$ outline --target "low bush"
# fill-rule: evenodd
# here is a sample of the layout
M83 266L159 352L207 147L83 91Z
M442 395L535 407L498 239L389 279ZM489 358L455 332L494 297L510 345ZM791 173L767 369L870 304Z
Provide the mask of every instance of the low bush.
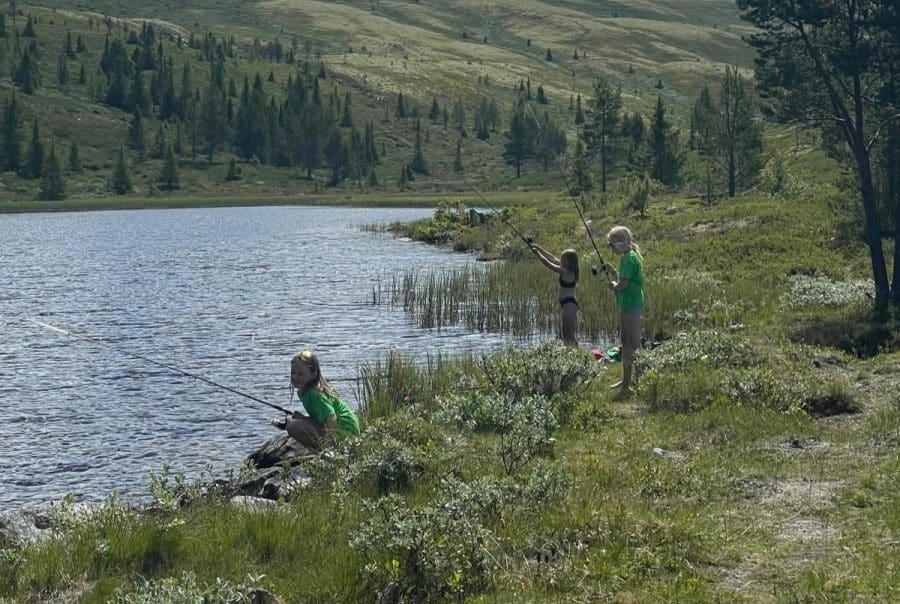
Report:
M250 604L257 601L253 596L257 590L256 586L238 585L220 578L213 583L200 582L193 573L184 572L180 576L154 580L145 580L132 591L120 589L109 604L195 604L201 602L205 604ZM256 582L250 577L252 583Z

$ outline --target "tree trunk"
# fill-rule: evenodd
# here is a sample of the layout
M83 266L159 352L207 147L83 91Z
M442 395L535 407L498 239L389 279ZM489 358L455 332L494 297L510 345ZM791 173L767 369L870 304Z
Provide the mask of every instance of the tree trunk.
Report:
M884 309L887 305L890 298L890 287L888 282L886 264L882 245L880 229L876 207L876 196L872 176L869 152L859 144L854 150L859 172L861 194L865 218L866 232L866 239L869 249L872 266L876 295L875 299L877 308Z

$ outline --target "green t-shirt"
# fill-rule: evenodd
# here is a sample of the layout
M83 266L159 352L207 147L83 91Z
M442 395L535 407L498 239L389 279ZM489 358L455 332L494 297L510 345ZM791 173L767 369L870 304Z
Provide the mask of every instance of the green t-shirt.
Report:
M316 388L310 388L300 394L300 399L309 417L318 424L324 425L328 417L332 415L336 415L337 426L340 430L352 434L360 434L360 429L357 417L349 407L336 395Z
M633 251L628 251L621 259L618 271L620 279L628 279L628 286L623 290L615 292L620 310L625 311L636 309L643 306L644 302L644 297L642 288L644 281L643 266L641 256Z

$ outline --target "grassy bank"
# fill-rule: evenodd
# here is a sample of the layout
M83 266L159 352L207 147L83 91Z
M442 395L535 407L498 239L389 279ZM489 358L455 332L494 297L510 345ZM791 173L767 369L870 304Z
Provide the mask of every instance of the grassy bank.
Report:
M613 223L629 224L643 246L648 277L645 333L663 342L640 356L641 381L634 397L619 400L609 388L621 369L552 343L511 349L488 356L422 360L393 355L363 369L364 435L306 466L313 483L272 510L247 511L196 484L178 506L179 486L156 488L162 506L140 516L113 502L88 517L62 504L56 513L59 536L45 543L0 549L0 601L34 602L69 598L84 602L183 602L203 594L212 602L234 601L261 586L286 602L463 600L476 602L713 601L891 601L900 597L897 559L900 467L895 450L900 441L900 326L897 319L871 316L866 252L838 192L827 185L785 198L751 197L709 205L685 198L657 198L643 221L612 197L587 209L587 217L598 240ZM462 323L473 328L552 332L556 321L555 282L501 221L470 228L446 203L433 221L411 226L406 234L510 257L509 263L472 266L462 273L400 276L381 293L383 303L402 305L422 325ZM507 219L552 250L575 245L583 258L581 341L612 332L615 314L607 292L588 275L592 249L569 202L545 194L543 202L510 209Z

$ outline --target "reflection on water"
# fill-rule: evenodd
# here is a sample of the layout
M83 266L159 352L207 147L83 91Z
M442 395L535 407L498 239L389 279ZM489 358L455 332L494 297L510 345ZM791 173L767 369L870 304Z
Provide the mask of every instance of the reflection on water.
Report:
M148 473L165 465L194 476L209 463L216 470L235 464L274 431L266 424L272 410L218 388L105 348L38 327L29 318L100 338L118 347L205 377L281 406L288 405L288 360L297 349L309 347L319 352L325 374L352 405L357 367L395 350L419 356L493 348L504 344L500 336L444 329L440 334L411 325L402 310L370 305L373 288L396 272L465 265L469 257L358 230L362 224L411 220L431 213L426 210L277 207L8 215L0 216L0 329L0 508L44 502L71 492L84 499L100 499L114 489L127 498L145 497Z

